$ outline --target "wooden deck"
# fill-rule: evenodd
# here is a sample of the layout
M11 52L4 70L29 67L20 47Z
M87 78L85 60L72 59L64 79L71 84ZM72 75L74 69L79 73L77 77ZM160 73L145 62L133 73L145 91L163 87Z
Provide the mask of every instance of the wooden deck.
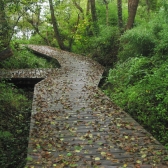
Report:
M44 69L40 68L42 69L24 69L10 70L6 70L2 69L0 73L0 78L5 78L20 79L35 79L37 78L42 79L46 78L49 74L54 73L58 70L60 69L52 69L48 68Z
M100 91L98 87L97 87L102 75L104 68L94 61L86 57L59 50L46 46L40 46L30 45L27 47L37 53L39 53L57 59L61 66L60 69L53 70L43 75L44 79L35 85L33 102L28 152L28 159L26 168L62 168L66 167L89 168L141 168L167 168L168 164L166 160L168 156L167 152L163 146L158 142L141 126L136 122L124 111L112 103L110 99Z

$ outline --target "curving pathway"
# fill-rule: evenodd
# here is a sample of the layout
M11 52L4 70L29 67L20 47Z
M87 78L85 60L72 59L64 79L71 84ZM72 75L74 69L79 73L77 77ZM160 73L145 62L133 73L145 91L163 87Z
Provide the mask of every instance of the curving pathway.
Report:
M30 45L27 47L37 53L39 53L57 59L61 66L61 68L48 73L44 79L35 85L32 112L28 152L28 160L25 168L62 168L67 167L94 168L98 167L103 168L150 168L154 167L163 168L167 168L168 164L166 160L166 156L168 158L167 152L164 147L160 144L145 130L126 113L121 109L112 103L110 99L100 91L97 87L103 72L103 67L94 61L85 57L46 46L40 46Z

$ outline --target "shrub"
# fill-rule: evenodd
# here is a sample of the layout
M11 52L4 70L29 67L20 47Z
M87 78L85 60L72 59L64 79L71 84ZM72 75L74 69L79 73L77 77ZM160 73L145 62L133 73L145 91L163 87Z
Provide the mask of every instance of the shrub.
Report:
M100 29L100 33L98 37L94 37L91 39L90 40L90 47L93 49L89 51L91 52L92 58L93 58L101 64L105 66L107 66L112 65L115 61L116 63L116 54L118 50L118 43L119 35L119 31L117 27L111 27L101 26Z
M168 25L166 24L164 25L162 25L162 31L161 29L158 33L158 35L157 38L158 36L156 43L157 41L157 44L155 48L155 52L160 55L167 55L168 53L168 31L167 33Z
M50 61L46 60L46 59L35 56L34 54L27 49L25 48L21 48L19 47L16 51L14 48L14 55L11 57L1 62L0 63L0 68L9 69L16 69L33 68L52 68L59 67L58 63L57 61L53 59Z
M125 61L127 58L132 57L146 56L149 57L153 54L153 52L155 45L155 38L150 29L146 27L140 26L141 27L137 27L131 30L126 31L121 37L120 40L120 51L118 55L119 59L123 61Z
M108 4L108 13L109 25L112 26L116 26L118 23L117 8L116 9L117 5L116 2L112 2ZM96 6L97 8L97 14L99 19L98 21L100 25L105 25L106 23L106 7L104 3L103 2L99 2L100 4Z
M0 122L1 120L0 129L0 167L8 168L13 167L21 168L24 167L25 161L25 159L27 155L28 138L29 132L29 127L31 107L31 102L22 91L15 88L14 85L6 83L5 81L1 81L0 84Z
M159 141L168 146L167 141L168 143L168 131L167 127L168 123L168 95L167 91L168 87L168 60L164 61L158 61L153 58L150 59L145 57L141 57L139 58L131 58L126 61L122 63L118 63L115 68L110 70L109 75L107 81L109 87L105 91L106 95L107 93L115 103L120 106L130 114L159 140Z
M36 35L30 36L32 37L28 40L30 44L35 44L38 45L36 44L41 45L46 45L46 43L42 37L41 38L38 34L34 34Z
M134 57L136 58L130 58L126 61L120 64L117 64L115 68L110 70L109 72L108 81L113 84L114 88L120 87L122 86L127 87L131 85L133 85L141 79L147 74L150 73L150 69L146 69L150 66L152 66L152 62L148 58L144 57L139 57L141 58Z

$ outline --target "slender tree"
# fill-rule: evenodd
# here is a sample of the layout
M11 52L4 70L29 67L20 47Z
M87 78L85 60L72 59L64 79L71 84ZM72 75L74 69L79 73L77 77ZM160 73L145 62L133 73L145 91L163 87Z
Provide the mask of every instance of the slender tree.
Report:
M146 0L147 11L149 15L150 12L150 4L149 0Z
M89 13L90 9L90 0L87 0L86 15L86 17Z
M1 61L13 55L13 53L9 46L10 38L9 33L10 35L10 29L8 24L6 15L5 10L5 4L4 0L0 0L0 61Z
M117 0L118 16L118 24L119 28L122 28L123 26L122 13L122 0Z
M136 14L137 9L139 1L140 0L128 0L128 19L126 28L127 30L132 28L133 26L134 21Z
M96 8L95 4L95 0L90 0L91 5L91 9L92 19L93 22L97 22Z
M98 30L97 19L96 8L95 4L95 0L90 0L91 7L91 11L92 19L94 30L94 34L98 35L96 34L98 34Z
M4 0L0 0L0 50L7 48L9 43L9 26L8 24L6 15L5 10L5 5Z
M67 49L64 44L62 39L61 38L58 28L58 25L57 20L54 13L54 9L52 0L49 0L50 10L51 14L51 18L54 31L55 37L58 43L59 47L63 50L67 50Z
M106 8L106 24L108 27L109 23L109 10L108 6L109 2L107 0L103 0L105 4Z

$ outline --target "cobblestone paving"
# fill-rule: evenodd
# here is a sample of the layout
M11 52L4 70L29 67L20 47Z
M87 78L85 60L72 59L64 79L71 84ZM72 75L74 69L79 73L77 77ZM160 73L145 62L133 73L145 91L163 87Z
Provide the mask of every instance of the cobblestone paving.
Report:
M28 159L26 167L29 168L62 168L66 167L87 168L150 168L154 167L159 168L167 168L168 164L166 160L167 152L164 147L160 144L141 126L131 118L128 114L111 102L112 101L97 88L98 84L101 78L103 71L103 67L89 58L71 53L63 51L46 46L40 46L30 45L27 47L36 52L57 59L61 66L60 69L49 71L44 74L45 79L36 84L34 90L34 95L32 109L31 123L29 141Z

